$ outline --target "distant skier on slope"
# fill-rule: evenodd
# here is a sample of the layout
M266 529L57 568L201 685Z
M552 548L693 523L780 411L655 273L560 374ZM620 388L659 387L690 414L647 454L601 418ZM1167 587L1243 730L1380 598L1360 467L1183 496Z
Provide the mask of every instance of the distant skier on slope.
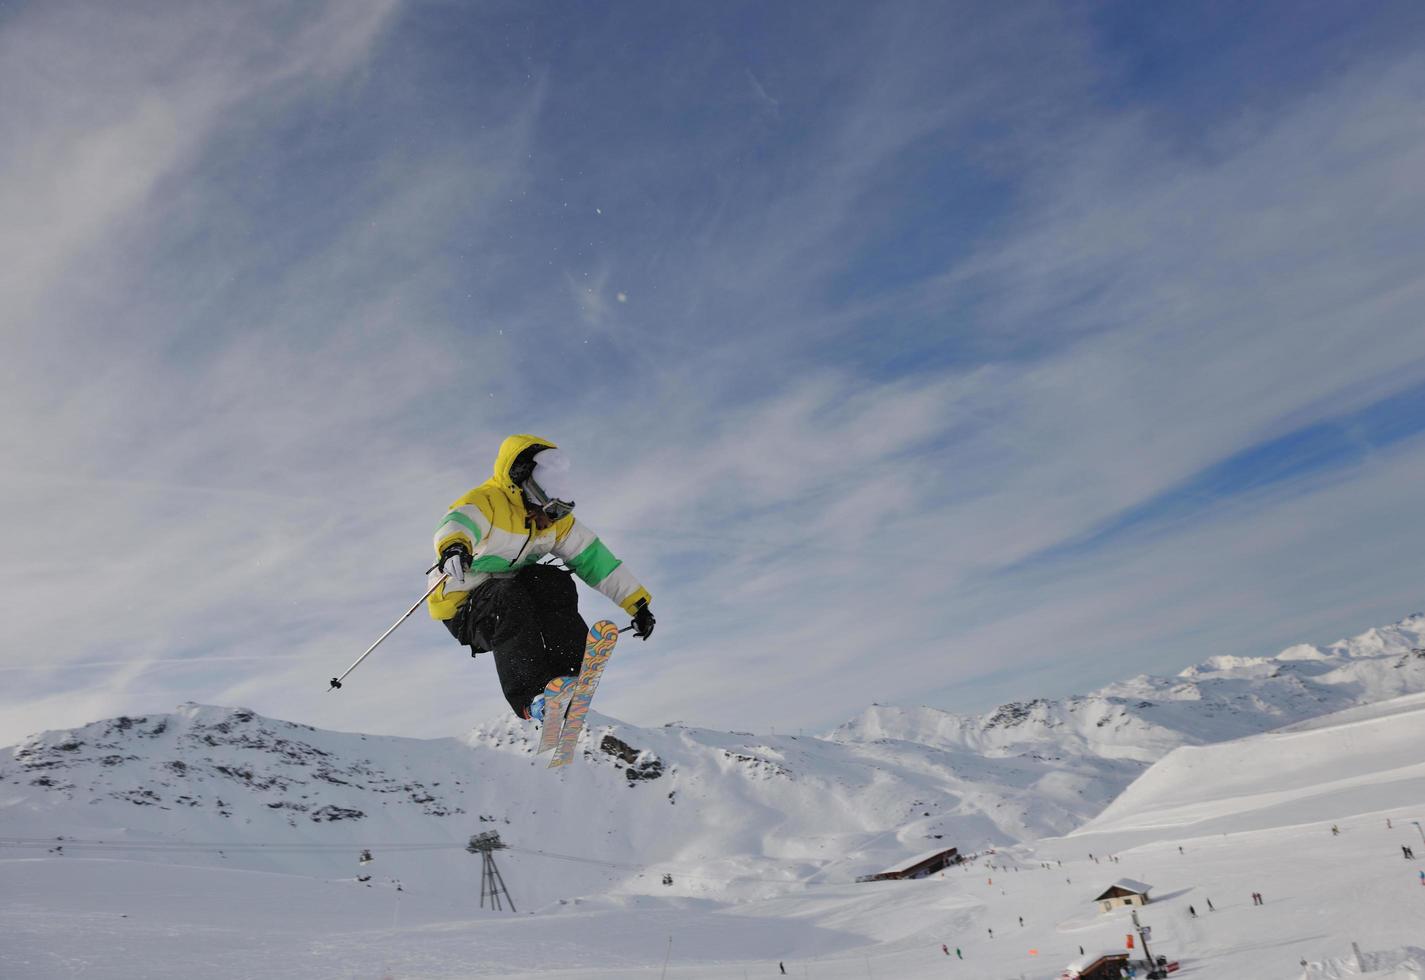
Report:
M585 582L622 607L631 617L635 633L646 641L656 624L649 606L651 595L593 532L575 518L568 459L551 441L526 434L506 437L498 452L492 477L454 501L435 532L434 545L440 564L431 572L432 584L443 574L449 576L428 598L429 613L474 653L492 650L502 691L516 715L542 721L544 701L578 675L589 629L579 612L577 591L567 571L538 561L552 553Z

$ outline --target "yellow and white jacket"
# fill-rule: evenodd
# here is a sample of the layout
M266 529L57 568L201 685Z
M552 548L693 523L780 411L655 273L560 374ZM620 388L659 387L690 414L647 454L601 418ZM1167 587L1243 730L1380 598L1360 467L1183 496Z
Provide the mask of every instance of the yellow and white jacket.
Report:
M539 531L528 518L521 491L510 479L511 466L522 451L534 444L556 448L553 442L528 434L506 437L500 448L491 478L455 501L435 532L434 547L438 557L450 544L463 543L473 557L465 581L470 591L492 577L507 576L553 553L590 586L599 591L632 615L640 600L650 600L650 595L595 534L570 514ZM469 591L447 592L443 583L431 595L427 604L432 618L443 621L453 618ZM438 567L430 574L432 583L443 574Z

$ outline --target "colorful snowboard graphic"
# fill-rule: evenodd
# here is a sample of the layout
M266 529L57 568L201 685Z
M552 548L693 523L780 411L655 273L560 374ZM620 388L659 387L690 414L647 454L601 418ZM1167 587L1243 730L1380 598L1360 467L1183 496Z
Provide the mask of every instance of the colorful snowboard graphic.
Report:
M557 739L554 755L549 764L550 769L566 765L572 760L591 701L607 662L612 654L619 632L613 622L598 621L590 630L578 680L574 685Z

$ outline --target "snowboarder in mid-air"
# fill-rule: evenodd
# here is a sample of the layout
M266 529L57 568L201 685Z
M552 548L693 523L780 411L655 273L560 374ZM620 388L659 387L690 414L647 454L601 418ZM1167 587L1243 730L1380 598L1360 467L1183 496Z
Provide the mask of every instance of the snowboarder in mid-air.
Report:
M580 670L589 629L578 609L578 596L570 571L630 614L634 632L646 641L655 627L649 593L591 530L575 518L568 459L551 441L529 434L506 437L496 457L493 476L455 501L435 532L434 545L440 561L431 573L432 585L446 575L427 600L430 614L474 653L492 651L501 688L513 711L521 718L543 720L544 701L574 681ZM561 560L569 570L538 562L550 554Z

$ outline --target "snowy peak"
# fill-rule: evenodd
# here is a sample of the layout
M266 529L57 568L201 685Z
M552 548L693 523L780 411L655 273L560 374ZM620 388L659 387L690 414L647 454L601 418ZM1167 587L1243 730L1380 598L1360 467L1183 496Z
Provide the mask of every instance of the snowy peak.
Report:
M556 841L570 849L602 847L616 859L632 860L634 848L609 842L614 833L633 839L673 805L656 790L637 796L626 788L645 784L653 763L635 753L631 763L586 738L578 770L565 774L547 771L518 727L492 726L465 739L415 739L334 732L264 717L248 709L185 704L174 713L104 720L71 730L42 733L0 754L0 833L13 839L52 841L57 853L84 853L351 880L360 870L354 858L367 848L380 851L379 872L366 871L357 881L423 880L468 893L473 873L462 851L470 835L494 828L528 849ZM569 869L547 865L529 874L526 897L535 902L602 889L610 882L607 870L591 867ZM567 804L571 797L589 802L576 813Z
M1425 644L1425 613L1416 613L1390 626L1370 629L1350 639L1337 641L1327 648L1333 655L1353 658L1362 657L1391 657L1419 651Z
M1370 629L1354 637L1340 640L1323 647L1303 643L1290 646L1272 657L1214 656L1181 672L1179 676L1192 677L1227 675L1238 677L1267 676L1289 665L1305 662L1325 662L1339 665L1342 661L1408 659L1425 649L1425 614L1416 613L1392 625Z
M1132 710L1136 699L1117 697L1077 697L1060 700L1041 699L1003 704L992 712L977 716L959 716L928 707L908 708L876 706L835 730L829 737L838 741L902 741L964 751L996 758L1047 754L1055 758L1071 755L1150 761L1179 741L1170 733Z
M971 752L998 758L1032 756L1061 758L1069 756L1151 763L1178 745L1203 744L1254 734L1355 705L1425 690L1425 616L1418 615L1321 648L1304 644L1290 647L1273 657L1212 656L1172 677L1141 675L1082 696L1008 703L982 715L957 715L926 707L912 708L873 706L828 736L842 742L900 741Z
M366 816L350 799L355 794L380 794L383 800L412 807L429 816L463 812L456 803L397 765L375 763L362 748L368 736L319 731L309 726L261 717L250 709L186 704L171 714L110 719L76 729L41 733L16 747L10 760L0 759L0 779L50 790L67 800L86 799L90 804L116 800L166 811L198 809L226 819L233 815L231 800L254 797L293 827L300 820L318 823Z
M1176 676L1192 679L1225 675L1240 677L1269 677L1279 668L1274 658L1220 655L1210 657L1201 663L1183 670ZM1279 657L1285 659L1301 660L1314 659L1328 659L1327 655L1309 645L1302 644L1284 651ZM1298 656L1286 657L1292 651L1302 651Z

